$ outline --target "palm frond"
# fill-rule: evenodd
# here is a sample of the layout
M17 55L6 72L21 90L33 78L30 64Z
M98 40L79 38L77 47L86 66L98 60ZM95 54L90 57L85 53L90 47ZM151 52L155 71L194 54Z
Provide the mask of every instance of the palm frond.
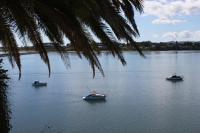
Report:
M142 4L143 0L49 0L0 0L0 40L6 52L8 52L11 63L12 64L16 63L20 71L21 71L20 55L17 47L18 45L15 36L16 33L20 39L26 38L31 42L40 55L43 60L47 65L50 73L50 65L48 55L42 40L41 34L45 34L53 44L55 48L60 54L63 60L67 60L65 52L63 48L64 44L63 38L66 36L81 59L83 55L89 62L93 70L93 74L95 74L95 68L98 68L103 75L103 70L97 56L99 52L97 45L90 33L90 29L101 41L106 48L111 52L114 57L116 54L124 66L126 63L123 54L117 43L122 40L127 40L130 44L134 45L141 55L143 54L134 41L134 37L140 36L134 17L135 11L142 12L143 7Z

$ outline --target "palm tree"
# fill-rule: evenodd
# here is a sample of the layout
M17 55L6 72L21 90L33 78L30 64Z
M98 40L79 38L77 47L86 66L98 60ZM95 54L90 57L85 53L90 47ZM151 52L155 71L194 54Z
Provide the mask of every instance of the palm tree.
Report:
M11 129L10 120L10 116L11 112L9 106L9 104L7 96L7 87L8 89L7 81L8 77L7 74L7 70L4 70L2 67L2 61L4 60L0 59L0 131L4 133L9 133L10 127Z
M64 44L63 38L66 37L70 42L77 53L80 57L84 56L89 62L93 70L93 74L95 74L95 68L98 68L104 74L97 56L100 51L98 50L97 45L92 36L90 31L96 35L110 52L121 60L122 64L126 64L126 63L121 50L117 44L119 40L127 41L129 44L133 44L138 51L142 54L138 47L134 42L133 37L140 36L134 19L135 10L141 12L143 8L142 3L143 0L0 0L0 41L3 48L9 55L9 59L12 65L17 64L17 65L21 73L21 67L20 56L16 39L19 38L23 41L28 39L33 45L36 51L38 51L42 59L47 64L50 74L50 65L48 55L43 43L41 36L41 34L45 34L53 44L55 48L60 54L63 59L65 58L65 52L62 47Z

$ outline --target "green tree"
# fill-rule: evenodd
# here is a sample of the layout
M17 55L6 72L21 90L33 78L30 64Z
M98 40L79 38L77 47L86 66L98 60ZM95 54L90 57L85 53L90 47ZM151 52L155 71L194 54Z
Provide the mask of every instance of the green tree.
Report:
M39 53L44 62L47 64L50 74L50 65L48 55L43 43L41 36L41 34L45 34L54 45L56 49L61 55L61 57L65 58L65 53L62 47L64 44L63 39L64 37L68 38L76 52L80 57L84 56L89 62L93 70L94 75L96 66L103 74L103 71L99 62L97 55L100 52L90 32L90 30L96 35L110 52L112 52L113 56L117 56L121 60L122 64L126 64L122 52L117 44L118 40L126 40L129 44L133 44L138 51L142 54L134 42L133 37L139 36L139 33L134 18L135 11L142 12L142 0L0 0L0 41L5 51L9 54L9 58L12 65L17 64L17 65L21 73L21 68L20 55L18 50L18 46L15 35L23 41L27 39L32 43L34 47Z
M7 81L8 77L6 72L8 71L6 69L5 71L2 67L2 61L4 60L0 59L0 131L4 133L8 133L11 127L10 124L9 119L10 121L10 112L11 114L10 110L7 97L7 86L8 88Z

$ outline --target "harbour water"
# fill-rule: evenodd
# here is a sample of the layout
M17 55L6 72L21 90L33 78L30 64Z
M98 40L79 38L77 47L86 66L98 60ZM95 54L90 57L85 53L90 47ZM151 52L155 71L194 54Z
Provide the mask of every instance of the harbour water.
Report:
M18 81L18 72L17 68L12 69L5 59L4 66L9 69L9 75L11 79L9 82L9 97L11 112L11 117L10 122L12 126L11 133L102 133L195 133L200 132L200 81L200 52L196 51L181 51L177 54L173 51L166 52L145 52L146 58L141 57L137 52L125 52L124 55L127 62L127 66L122 66L118 59L104 53L100 56L100 60L105 73L105 78L97 71L94 80L92 76L92 71L88 63L85 59L81 60L74 53L70 53L69 56L71 66L67 69L57 53L50 53L52 71L50 79L48 76L48 71L47 67L41 60L38 54L22 55L22 78ZM102 93L107 95L107 100L103 102L86 102L81 99L92 91ZM183 82L173 83L165 80L166 77L170 76L175 73L185 76ZM48 83L47 87L35 88L31 85L34 80L46 81Z

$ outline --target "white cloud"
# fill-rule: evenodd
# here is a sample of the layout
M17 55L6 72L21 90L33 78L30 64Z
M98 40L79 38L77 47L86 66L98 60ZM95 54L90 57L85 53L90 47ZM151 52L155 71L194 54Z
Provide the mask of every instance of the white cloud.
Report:
M198 14L200 11L200 0L172 0L174 1L166 0L146 0L144 3L144 14L147 15L154 16L158 18L152 22L154 22L154 24L174 24L184 22L183 20L175 19L175 18L179 16L190 15ZM163 20L164 18L165 20L165 21Z
M152 37L154 38L158 38L160 36L157 34L153 34Z
M162 37L163 38L166 40L170 41L171 40L187 41L200 41L200 30L196 31L192 31L186 30L185 31L175 32L168 32L163 34Z
M171 24L176 25L174 24L186 22L186 20L175 19L163 18L159 18L152 21L153 24Z

